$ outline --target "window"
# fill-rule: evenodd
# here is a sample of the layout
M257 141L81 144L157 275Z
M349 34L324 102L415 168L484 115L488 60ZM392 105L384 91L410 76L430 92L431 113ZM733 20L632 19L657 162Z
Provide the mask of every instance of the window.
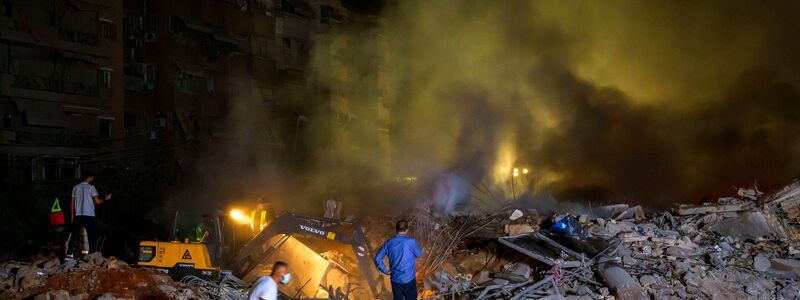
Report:
M77 172L78 168L77 159L72 159L66 158L62 160L61 171L61 175L60 180L65 181L70 181L78 179Z
M112 21L110 20L104 19L100 19L100 31L101 37L107 40L114 40L116 37L116 29Z
M137 124L137 117L135 113L125 113L124 118L124 124L125 128L126 136L131 136L136 134Z
M102 86L106 88L110 88L112 85L112 72L111 70L101 69L100 72L101 76L101 80Z
M207 78L202 76L185 73L178 77L175 81L176 88L178 91L190 94L199 95L204 94L209 92L213 92L213 88L214 82L213 78Z
M176 16L170 16L169 19L169 24L170 32L177 35L182 35L185 28L185 23L180 17Z
M8 2L4 2L2 5L2 10L3 16L8 17L12 17L13 15L13 4Z
M289 38L282 38L283 45L285 49L291 49L291 39Z
M45 181L58 181L58 169L59 165L58 163L59 159L57 158L48 157L43 159L44 164L43 177L42 179Z
M336 15L336 11L333 7L326 5L321 5L320 8L320 23L323 24L328 24L332 21L337 22L339 22L339 18L337 14Z
M304 41L300 40L295 40L294 42L294 46L295 54L299 56L301 56L303 55L304 47Z
M99 125L99 136L102 138L110 138L111 134L111 127L112 125L111 120L101 119L100 118Z
M214 93L215 91L215 82L214 77L208 77L207 80L207 91L210 93Z
M293 13L295 13L295 7L287 0L281 0L281 9L286 12Z

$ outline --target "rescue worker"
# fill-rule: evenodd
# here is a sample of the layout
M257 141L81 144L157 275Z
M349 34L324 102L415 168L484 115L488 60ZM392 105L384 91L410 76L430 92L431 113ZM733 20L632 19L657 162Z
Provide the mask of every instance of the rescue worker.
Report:
M71 259L75 258L73 253L76 241L80 238L81 229L85 229L88 237L88 242L89 254L96 252L95 215L95 206L111 199L111 194L106 194L102 200L99 196L97 190L92 184L94 176L88 172L83 175L83 181L73 187L71 201L71 216L72 230L68 242L66 258Z
M375 257L374 263L381 272L390 276L393 298L395 300L417 300L417 294L415 259L422 256L422 251L416 240L407 235L409 227L408 221L404 220L399 220L396 224L396 236L386 241L379 249ZM389 259L389 268L387 269L383 260L387 255Z
M289 272L288 264L282 261L278 261L274 263L270 276L261 276L254 284L253 288L249 296L248 300L278 300L278 283L283 284L288 284L291 279L291 275Z
M336 200L332 197L325 201L324 209L324 213L323 217L325 218L332 219L336 218L337 204L338 204Z
M257 203L256 207L251 213L250 227L253 232L253 235L256 235L268 225L272 216L271 204L265 201L263 197L259 197Z
M192 232L190 232L190 236L193 241L198 242L200 243L205 241L205 239L208 235L209 234L207 230L204 222L199 222L196 226L192 228Z

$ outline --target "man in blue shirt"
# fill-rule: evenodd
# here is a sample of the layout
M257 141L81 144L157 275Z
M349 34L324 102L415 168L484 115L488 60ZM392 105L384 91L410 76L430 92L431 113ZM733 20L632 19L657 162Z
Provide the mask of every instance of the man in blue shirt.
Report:
M396 236L386 241L379 249L375 257L375 263L378 269L383 273L391 276L392 291L394 300L416 300L417 298L415 259L422 256L422 251L415 239L407 236L409 226L407 221L403 220L399 220L396 224ZM389 269L387 269L383 261L387 254L389 259Z

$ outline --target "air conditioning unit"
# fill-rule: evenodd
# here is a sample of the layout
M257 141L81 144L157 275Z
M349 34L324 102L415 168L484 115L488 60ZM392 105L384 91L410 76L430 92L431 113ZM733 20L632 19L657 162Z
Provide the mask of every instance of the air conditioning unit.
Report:
M156 118L155 121L155 127L158 128L162 128L166 127L166 119L164 118Z
M147 132L148 140L156 140L157 138L157 132L155 130L151 130Z
M153 32L146 32L144 35L144 42L154 42L156 39L156 34Z

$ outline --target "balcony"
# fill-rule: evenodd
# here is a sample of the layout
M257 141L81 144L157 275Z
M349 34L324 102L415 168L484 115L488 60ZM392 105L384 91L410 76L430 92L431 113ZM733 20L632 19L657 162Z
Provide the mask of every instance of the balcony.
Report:
M89 86L78 83L67 82L60 80L33 75L21 74L14 74L14 81L12 86L16 88L44 91L81 96L92 97L98 97L98 86Z
M94 106L99 106L105 104L104 100L98 96L98 86L82 86L71 83L65 83L61 81L27 75L16 75L5 73L0 73L0 95L8 97L35 99Z
M58 31L58 38L64 41L86 45L95 47L100 46L99 40L99 36L97 34L87 33L69 30L68 29L60 28Z

